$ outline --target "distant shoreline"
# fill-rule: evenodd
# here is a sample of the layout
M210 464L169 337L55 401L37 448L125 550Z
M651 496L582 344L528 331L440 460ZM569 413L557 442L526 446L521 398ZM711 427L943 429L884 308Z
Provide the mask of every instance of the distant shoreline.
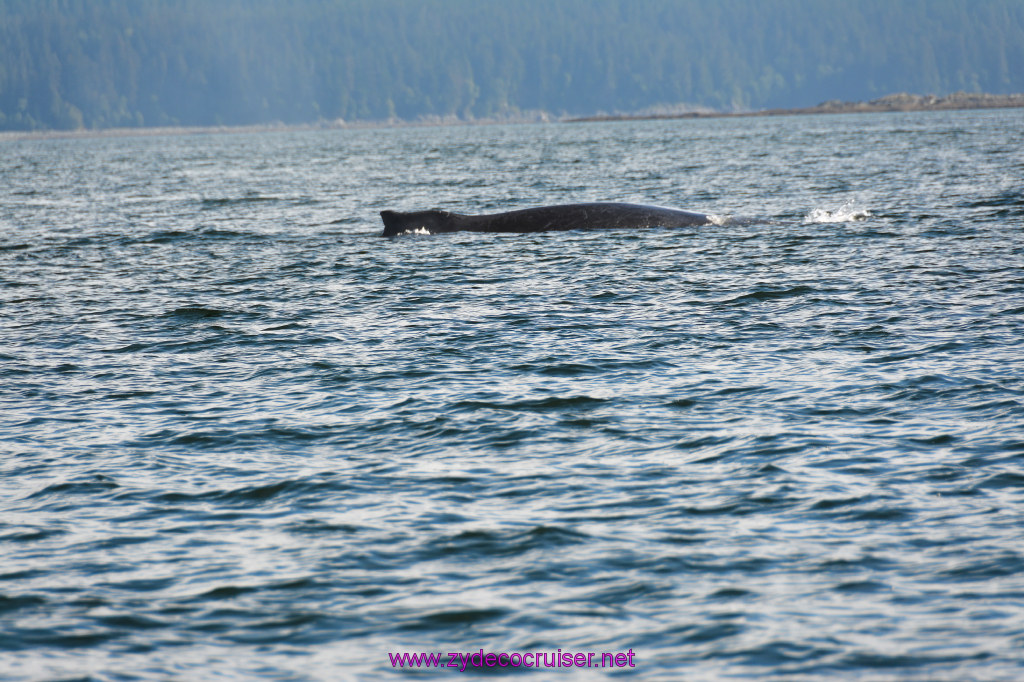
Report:
M486 125L546 123L568 123L779 116L834 114L935 111L1014 108L1024 108L1024 93L1003 95L958 92L947 96L919 95L900 93L865 102L828 101L813 107L735 112L704 110L667 113L603 114L590 116L561 118L540 114L531 117L465 120L443 117L420 120L391 120L334 122L328 121L292 125L277 123L231 126L183 126L56 130L0 131L0 141L23 139L44 139L184 135L232 134L341 129L370 129L396 127L433 127L449 125Z
M958 92L947 96L919 95L904 93L894 94L866 102L850 102L831 100L812 107L784 109L775 109L741 112L700 111L658 114L627 114L599 115L564 119L570 123L583 122L648 120L702 118L756 117L775 116L863 113L905 112L1013 108L1024 108L1024 94L995 95L991 94Z

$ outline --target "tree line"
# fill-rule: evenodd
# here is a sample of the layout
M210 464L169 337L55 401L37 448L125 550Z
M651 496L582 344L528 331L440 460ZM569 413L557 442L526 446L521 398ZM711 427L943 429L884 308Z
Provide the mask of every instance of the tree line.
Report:
M869 99L900 91L942 94L956 91L1004 93L1024 91L1024 1L1011 0L607 0L183 0L0 0L0 129L60 129L182 125L232 125L392 119L521 117L535 111L565 116L633 112L659 106L688 106L730 110L808 106L830 99Z

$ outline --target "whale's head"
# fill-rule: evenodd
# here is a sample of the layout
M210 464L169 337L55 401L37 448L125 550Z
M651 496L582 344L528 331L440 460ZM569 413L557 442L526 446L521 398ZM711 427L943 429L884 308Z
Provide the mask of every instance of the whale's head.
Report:
M380 212L384 225L383 237L391 237L408 233L423 233L434 234L453 231L458 214L440 210L430 210L414 212L402 212L385 210Z

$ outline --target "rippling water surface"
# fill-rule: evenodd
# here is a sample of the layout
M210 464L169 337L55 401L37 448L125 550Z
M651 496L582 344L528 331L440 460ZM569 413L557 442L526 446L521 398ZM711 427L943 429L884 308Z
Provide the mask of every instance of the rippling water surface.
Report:
M635 668L534 670L536 679L690 679L1019 680L1024 672L1024 110L982 112L0 141L0 676L12 680L395 679L388 652L635 652ZM718 225L688 229L382 238L378 210L440 207L472 213L600 199L657 204L716 214ZM424 678L511 671L421 671Z

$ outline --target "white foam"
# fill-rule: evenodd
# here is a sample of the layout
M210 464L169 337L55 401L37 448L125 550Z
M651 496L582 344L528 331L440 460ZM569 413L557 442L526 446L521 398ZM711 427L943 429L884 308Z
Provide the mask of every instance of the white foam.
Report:
M838 209L832 210L817 208L812 210L804 219L804 224L854 222L866 219L872 215L868 210L854 207L852 202L847 202Z

